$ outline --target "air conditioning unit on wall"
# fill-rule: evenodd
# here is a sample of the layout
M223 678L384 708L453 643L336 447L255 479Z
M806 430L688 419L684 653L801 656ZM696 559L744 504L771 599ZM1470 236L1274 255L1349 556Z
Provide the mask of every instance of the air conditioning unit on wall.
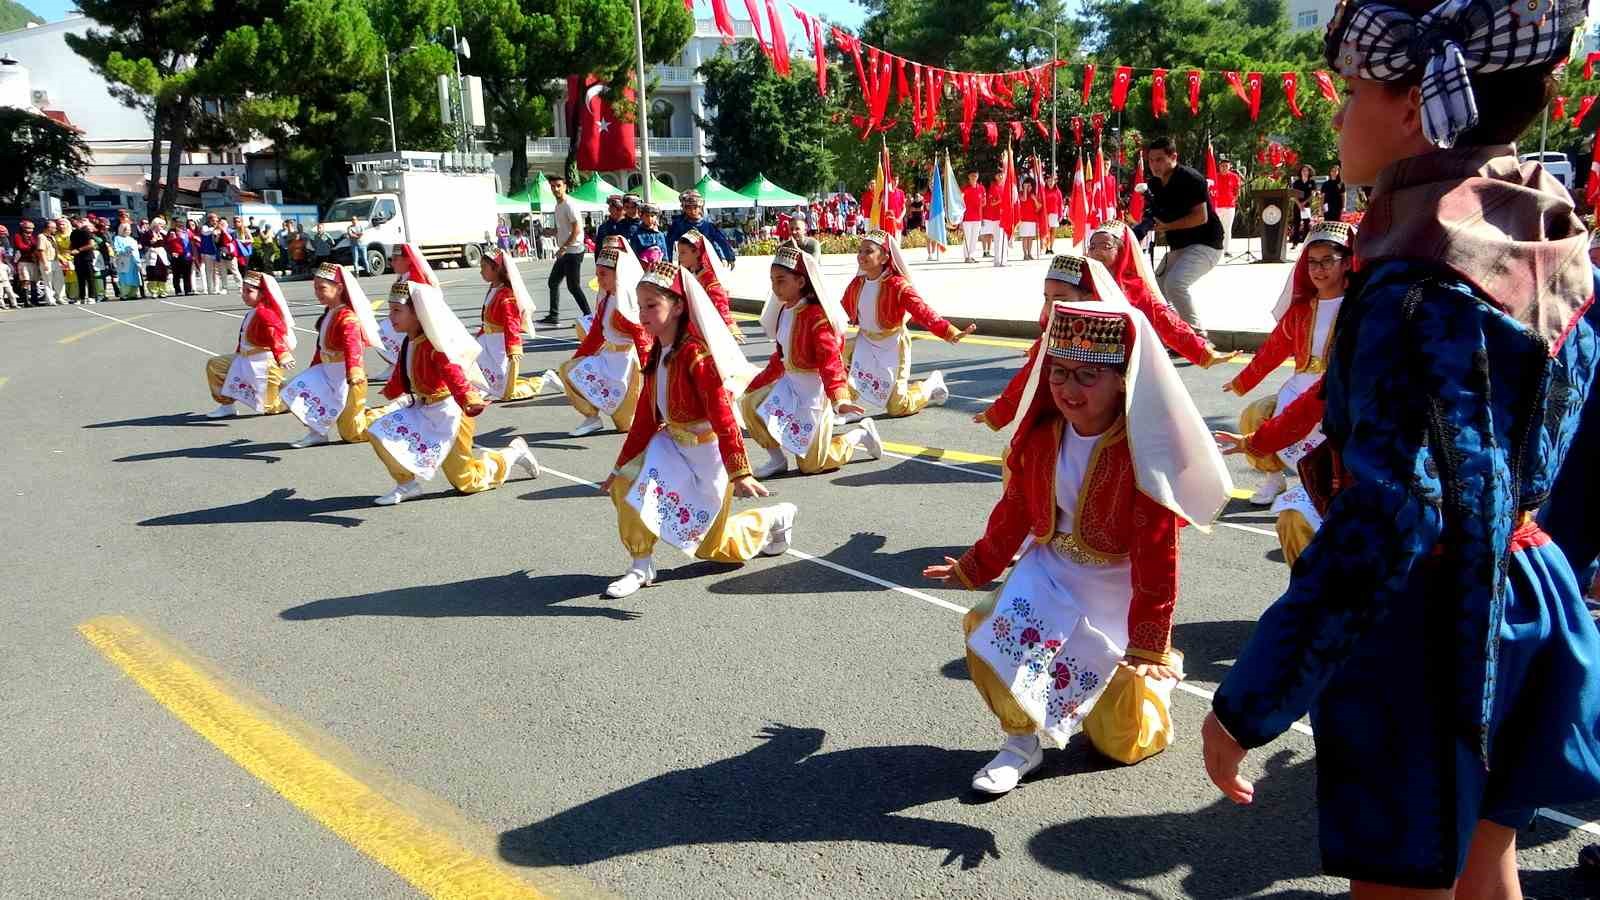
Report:
M279 206L283 205L283 192L280 190L274 190L269 189L261 191L263 202L270 205Z

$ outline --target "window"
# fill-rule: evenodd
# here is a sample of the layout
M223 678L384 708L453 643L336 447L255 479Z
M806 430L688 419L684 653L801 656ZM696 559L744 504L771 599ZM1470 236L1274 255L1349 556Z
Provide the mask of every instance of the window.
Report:
M626 189L631 191L639 187L642 183L642 175L637 172L628 174L626 182Z
M651 138L667 138L672 136L671 124L675 106L666 100L658 97L651 102L648 120L648 130Z
M1315 10L1302 11L1297 14L1296 25L1299 28L1313 28L1317 26L1319 19L1319 13Z
M675 180L672 174L667 172L658 172L653 174L655 179L668 187L676 188Z
M396 211L396 207L394 201L389 199L384 199L379 201L374 211L373 219L391 220L395 217Z

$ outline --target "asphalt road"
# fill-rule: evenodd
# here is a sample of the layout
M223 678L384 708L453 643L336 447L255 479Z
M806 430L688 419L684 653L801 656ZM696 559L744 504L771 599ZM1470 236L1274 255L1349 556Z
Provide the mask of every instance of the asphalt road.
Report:
M1286 582L1269 516L1237 501L1212 535L1185 531L1175 642L1187 655L1188 691L1175 695L1176 746L1131 769L1107 764L1080 737L1012 795L985 803L968 792L968 779L999 745L999 730L965 677L958 612L978 596L922 582L919 570L975 540L998 492L997 437L969 419L1021 363L1016 342L915 343L915 371L943 368L955 396L947 407L881 425L894 444L962 451L939 459L861 458L836 473L768 482L800 510L792 554L735 568L691 561L662 546L663 582L621 602L599 594L626 566L610 505L590 486L610 470L621 436L565 437L579 418L557 394L486 411L478 442L493 447L524 435L550 472L482 495L458 496L438 478L422 498L388 509L370 505L391 483L367 446L288 447L303 431L290 415L209 422L202 353L232 346L240 303L232 295L0 313L0 479L6 594L0 768L0 897L390 897L418 892L375 852L401 810L549 895L657 897L1298 897L1340 893L1343 883L1318 875L1311 738L1292 731L1248 761L1259 795L1251 809L1225 802L1204 777L1197 736L1206 701L1260 613ZM358 822L334 789L287 790L296 776L237 749L259 729L205 732L187 722L221 714L213 702L154 686L78 631L105 615L125 616L291 736L280 743L334 764L392 804ZM1585 896L1574 858L1591 836L1544 818L1521 841L1525 888L1532 897ZM1204 414L1229 423L1240 401L1219 391L1228 372L1181 369ZM565 325L530 340L526 369L554 368L575 346ZM473 272L442 272L451 304L473 325L483 291ZM305 329L315 323L308 282L287 287ZM1583 823L1600 817L1594 806L1559 811ZM752 357L771 352L746 321ZM542 306L543 278L528 274ZM366 282L382 298L388 278Z

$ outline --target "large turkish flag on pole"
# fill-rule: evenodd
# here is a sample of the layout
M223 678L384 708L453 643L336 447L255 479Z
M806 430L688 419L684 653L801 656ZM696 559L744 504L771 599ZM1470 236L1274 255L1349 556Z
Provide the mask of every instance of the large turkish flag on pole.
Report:
M576 164L579 169L593 171L632 170L636 164L636 134L634 124L619 121L607 97L607 90L604 81L592 76L569 76L567 102L569 110L576 106L576 134L578 138Z

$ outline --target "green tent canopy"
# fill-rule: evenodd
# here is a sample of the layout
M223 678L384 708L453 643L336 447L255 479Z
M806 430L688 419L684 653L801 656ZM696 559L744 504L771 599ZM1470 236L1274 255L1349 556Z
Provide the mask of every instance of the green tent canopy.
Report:
M678 205L679 193L662 182L659 178L652 177L650 187L650 202L665 209L669 209ZM634 193L642 197L643 193L642 189L635 189Z
M520 204L520 209L513 210L497 201L497 212L522 212L549 213L554 210L555 200L544 172L535 172L522 190L499 199L503 201L513 201ZM603 200L599 202L591 202L569 195L575 209L579 213L604 211L605 207Z
M773 184L762 175L758 174L758 175L737 192L762 207L782 207L807 205L809 201L806 197L792 192Z
M526 200L504 195L497 195L495 205L496 212L500 214L531 214L533 210L532 204Z
M693 187L702 196L705 208L709 209L732 208L746 208L753 205L751 199L729 188L717 181L708 173Z
M592 173L590 178L581 185L572 189L569 193L572 198L590 203L597 204L603 209L608 197L625 193L620 189L604 180L598 173Z

